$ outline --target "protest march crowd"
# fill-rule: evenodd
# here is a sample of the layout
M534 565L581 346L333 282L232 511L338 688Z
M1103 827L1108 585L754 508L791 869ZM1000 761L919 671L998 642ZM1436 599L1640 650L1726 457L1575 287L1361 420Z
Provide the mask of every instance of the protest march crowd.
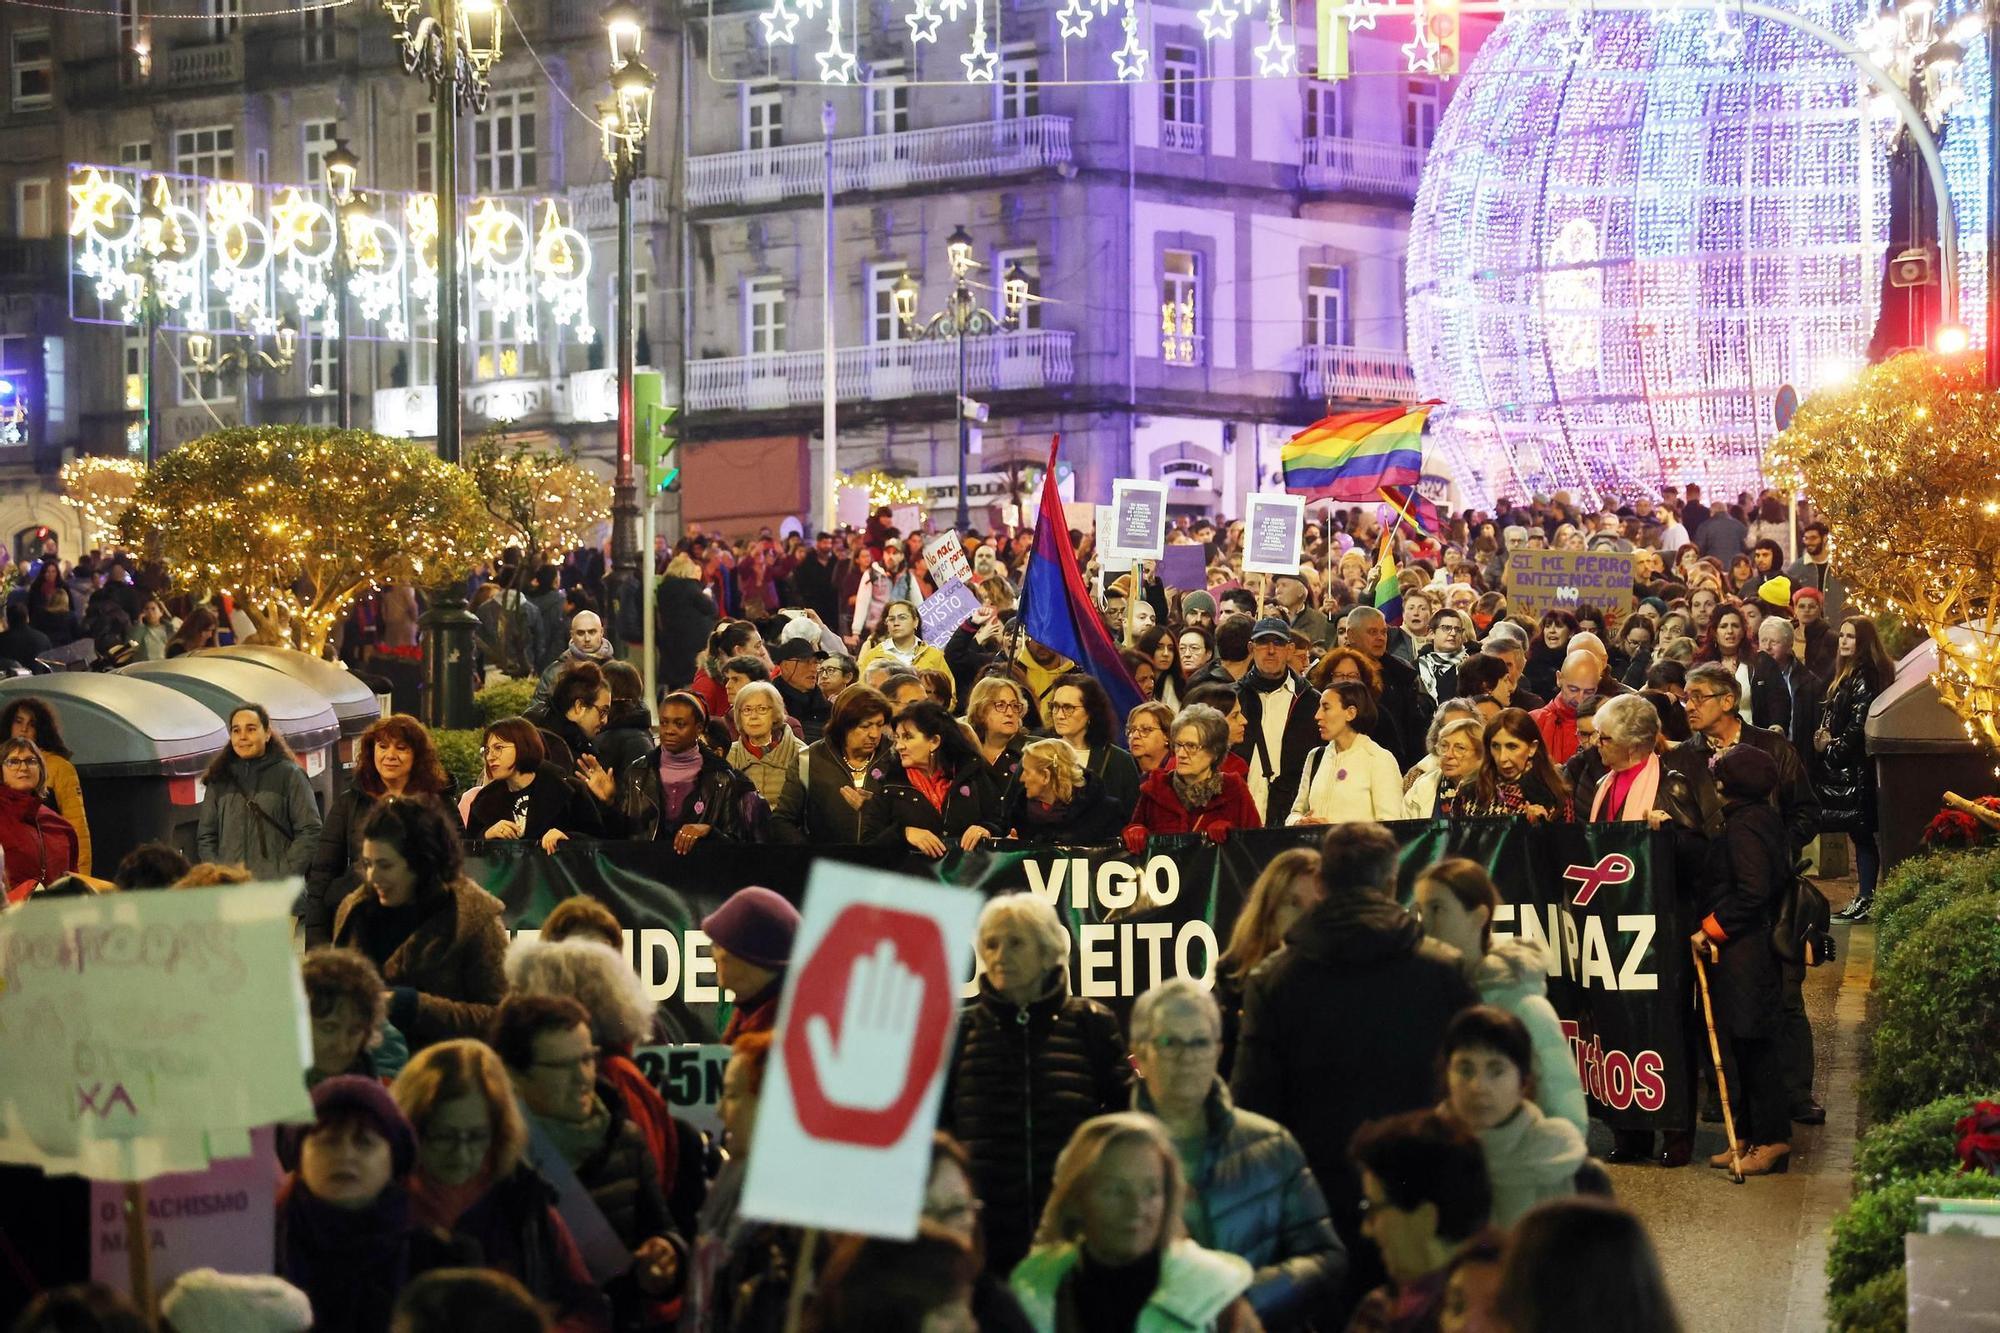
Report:
M482 730L482 782L461 792L413 717L386 715L359 740L352 779L324 811L263 708L239 708L206 779L196 864L160 843L97 866L55 702L13 694L0 714L0 838L8 899L24 910L84 875L126 891L302 877L296 910L312 1024L312 1123L283 1131L273 1275L186 1274L161 1304L171 1329L685 1329L692 1333L869 1333L1679 1329L1651 1241L1585 1143L1592 1112L1538 940L1495 930L1522 891L1464 855L1425 865L1400 897L1394 821L1630 822L1670 842L1676 894L1654 947L1701 957L1737 1141L1708 1163L1753 1177L1787 1170L1792 1124L1821 1122L1799 963L1771 943L1801 855L1824 833L1852 838L1864 920L1879 868L1863 719L1893 672L1870 619L1847 614L1825 527L1766 495L1709 504L1692 485L1589 514L1560 493L1415 528L1383 510L1342 508L1304 526L1295 570L1245 574L1243 524L1174 518L1163 559L1111 574L1077 532L1068 583L1037 582L1034 533L961 538L978 609L951 627L923 624L937 550L878 514L864 531L731 541L694 536L660 557L658 722L603 616L601 555L477 587L483 669L537 680L533 705ZM1121 1014L1072 987L1070 927L1042 894L990 896L974 937L979 983L960 1013L916 1239L813 1236L738 1211L799 912L778 892L740 888L701 922L728 1003L719 1137L677 1118L633 1057L662 1021L630 964L625 922L586 892L511 942L502 904L466 875L464 842L520 842L547 854L599 840L893 848L917 875L991 840L1124 849L1309 825L1325 831L1264 864L1208 977L1161 980ZM228 632L228 607L185 606L124 556L30 569L8 604L0 657L31 661L35 635L82 634L79 610L134 600L133 651L162 656ZM1632 575L1602 603L1508 592L1509 557L1531 551L1623 556ZM150 1328L108 1288L44 1284L17 1330ZM1661 1137L1620 1128L1603 1162L1689 1166L1702 1093L1692 1078L1675 1088ZM355 609L342 644L385 641L415 622L394 588ZM1024 609L1023 591L1054 586L1097 601ZM1030 636L1059 612L1071 637L1053 645Z

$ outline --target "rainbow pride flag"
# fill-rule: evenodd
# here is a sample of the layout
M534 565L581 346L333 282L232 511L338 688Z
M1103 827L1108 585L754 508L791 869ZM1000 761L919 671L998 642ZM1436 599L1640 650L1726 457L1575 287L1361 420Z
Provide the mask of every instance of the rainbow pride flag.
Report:
M1426 498L1413 486L1384 486L1380 492L1382 501L1392 509L1396 520L1411 527L1418 536L1442 536L1444 529L1443 521L1435 505Z
M1286 491L1313 499L1361 502L1376 500L1384 486L1414 485L1420 477L1422 461L1422 435L1432 403L1414 408L1393 408L1329 415L1282 445L1281 463Z

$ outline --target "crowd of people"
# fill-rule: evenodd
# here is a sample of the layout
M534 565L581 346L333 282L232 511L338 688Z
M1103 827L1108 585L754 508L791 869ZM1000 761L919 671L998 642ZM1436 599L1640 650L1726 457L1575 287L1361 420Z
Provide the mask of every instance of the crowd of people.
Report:
M688 539L662 561L658 719L595 606L602 563L537 574L568 618L569 641L553 643L501 579L481 587L484 668L537 679L531 708L483 728L481 781L460 792L415 718L385 716L359 740L351 781L324 812L261 708L237 709L206 781L196 864L148 845L99 882L55 704L15 694L0 713L0 847L10 903L74 882L133 889L299 875L316 1121L288 1136L275 1272L318 1328L445 1328L443 1312L517 1305L563 1328L777 1329L794 1274L811 1273L808 1324L999 1330L1677 1328L1645 1230L1606 1196L1575 1060L1547 995L1541 946L1493 933L1505 892L1477 862L1450 857L1420 871L1411 907L1397 902L1395 820L1633 821L1671 834L1679 936L1708 962L1739 1142L1715 1161L1757 1176L1787 1169L1792 1123L1821 1121L1800 981L1766 941L1795 862L1825 832L1852 837L1864 920L1878 869L1864 717L1893 672L1871 621L1844 613L1826 530L1765 496L1709 507L1693 486L1588 515L1559 495L1454 518L1445 533L1394 535L1385 578L1377 514L1354 509L1309 527L1296 573L1241 575L1242 525L1176 520L1169 542L1204 546L1206 587L1170 590L1150 563L1105 580L1085 536L1073 534L1143 702L1120 715L1103 680L1023 634L1018 602L1033 538L965 539L981 608L946 635L921 624L932 582L919 539L887 525L805 541ZM464 873L462 840L529 840L544 852L593 839L888 846L917 870L993 839L1145 850L1150 838L1324 825L1318 841L1273 856L1244 902L1211 983L1164 981L1121 1017L1070 989L1068 932L1052 907L1027 893L989 900L975 942L981 981L961 1015L920 1231L914 1242L805 1237L740 1215L738 1203L797 913L779 894L743 889L703 922L730 1005L719 1143L674 1118L631 1058L655 1027L612 912L586 895L563 902L532 941L509 942L502 905ZM1501 569L1523 547L1633 552L1633 604L1510 615ZM1606 1161L1689 1164L1699 1093L1688 1081L1663 1136L1617 1133ZM206 1274L186 1301L278 1301L266 1284Z

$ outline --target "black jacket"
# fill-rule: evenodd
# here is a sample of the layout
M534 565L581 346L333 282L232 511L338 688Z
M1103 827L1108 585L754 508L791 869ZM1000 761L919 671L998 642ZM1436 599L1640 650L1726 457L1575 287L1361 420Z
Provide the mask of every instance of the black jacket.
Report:
M1009 831L1021 840L1038 844L1070 846L1115 842L1130 815L1111 801L1098 777L1086 771L1070 801L1060 808L1043 807L1029 801L1018 780L1008 784L995 831L1005 836Z
M633 762L653 747L655 739L652 722L642 702L613 702L611 716L594 742L596 754L603 767L614 773L621 773Z
M1784 1002L1779 962L1769 942L1780 893L1792 878L1786 827L1771 803L1755 800L1730 800L1725 807L1726 834L1713 844L1713 859L1704 889L1704 929L1725 933L1718 961L1711 966L1709 979L1716 1024L1735 1036L1751 1040L1777 1036Z
M905 829L920 828L936 834L949 849L955 849L966 830L978 825L999 836L1006 832L999 790L992 771L981 759L971 758L953 772L947 786L942 809L933 806L910 782L901 764L891 759L885 767L881 799L884 807L881 826L875 840L890 845L905 844Z
M1389 898L1351 889L1321 903L1288 931L1285 947L1262 963L1247 979L1231 1089L1238 1106L1276 1119L1297 1137L1333 1211L1337 1229L1350 1245L1358 1234L1360 1189L1346 1151L1354 1131L1367 1120L1435 1105L1438 1090L1435 1059L1447 1024L1457 1012L1479 1002L1455 952L1426 938L1417 919Z
M1101 1003L1071 995L1061 973L1052 973L1045 996L1022 1009L992 990L982 977L979 995L961 1009L955 1051L941 1105L940 1127L955 1135L968 1151L976 1193L983 1202L988 1271L1005 1274L1023 1257L1048 1194L1056 1158L1078 1126L1096 1115L1127 1108L1132 1075L1117 1017Z
M1738 743L1765 752L1777 766L1779 778L1773 801L1787 832L1793 854L1798 855L1818 834L1821 818L1821 803L1798 752L1784 736L1746 724L1739 732ZM1688 754L1705 769L1713 753L1706 738L1698 734L1673 748ZM1722 800L1718 793L1713 798L1719 810Z
M1114 745L1093 747L1086 765L1087 772L1098 779L1106 799L1117 815L1117 827L1122 828L1136 807L1143 776L1139 771L1136 759L1127 751Z
M360 855L363 828L377 801L350 781L328 806L311 866L307 872L305 888L295 909L311 943L329 942L335 908L359 881L349 870ZM447 788L432 802L457 834L464 837L455 785L447 775Z
M1865 721L1877 691L1857 668L1833 685L1826 698L1821 727L1831 736L1829 747L1820 755L1820 793L1822 800L1822 829L1840 832L1873 832L1878 826L1876 778L1873 762L1867 752Z
M666 688L684 688L694 679L699 659L717 619L715 607L698 580L663 576L657 586L655 613L659 679Z
M1283 730L1279 754L1267 756L1274 771L1262 812L1266 823L1280 823L1293 804L1308 754L1322 743L1316 718L1320 693L1295 673L1288 673L1298 689ZM1233 752L1245 759L1253 775L1260 771L1259 751L1263 747L1262 710L1267 695L1254 688L1258 673L1253 668L1236 687L1246 723L1244 743L1233 747Z
M857 809L841 792L852 785L852 777L843 760L833 752L829 741L823 739L808 746L803 754L807 776L789 775L772 815L771 832L774 841L790 844L856 844L877 842L888 825L890 807L882 794L893 773L899 773L893 755L880 749L863 774L860 790L869 794Z
M624 769L611 805L599 804L608 837L668 841L686 824L708 824L711 836L726 843L753 843L763 840L768 831L770 810L750 779L705 745L701 749L702 766L676 818L664 815L659 769L660 749L656 746Z
M1436 705L1422 689L1414 666L1393 657L1384 657L1377 664L1383 675L1383 691L1377 702L1379 714L1393 721L1395 728L1393 744L1388 745L1401 768L1406 770L1424 758L1424 742Z
M1769 729L1775 728L1789 740L1810 772L1814 765L1813 735L1817 728L1827 683L1796 657L1791 659L1791 669L1788 674L1770 657L1760 653L1754 661L1750 696L1753 726Z
M553 764L544 763L537 769L535 779L528 789L528 810L522 840L537 843L552 827L574 836L600 836L606 833L601 808L575 778ZM503 780L487 783L474 797L467 814L467 837L482 839L493 824L512 817L515 794Z
M809 744L820 739L831 711L831 702L816 688L803 691L796 690L781 678L774 677L772 683L780 695L788 716L800 725L802 740Z

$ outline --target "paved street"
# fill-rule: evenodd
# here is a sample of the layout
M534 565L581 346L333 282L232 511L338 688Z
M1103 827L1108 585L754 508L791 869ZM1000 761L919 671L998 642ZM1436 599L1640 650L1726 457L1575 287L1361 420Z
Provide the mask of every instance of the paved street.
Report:
M1824 1127L1794 1126L1792 1165L1786 1175L1753 1179L1740 1186L1701 1163L1725 1144L1721 1126L1704 1124L1697 1142L1697 1165L1673 1172L1645 1166L1610 1167L1619 1197L1645 1217L1660 1248L1684 1328L1762 1333L1820 1333L1824 1330L1826 1226L1849 1198L1868 993L1873 977L1874 927L1836 925L1839 960L1809 973L1805 994L1816 1038L1818 1092L1829 1113ZM1852 898L1853 882L1831 880L1821 882L1836 908ZM1609 1133L1593 1125L1592 1149L1600 1154L1609 1148Z

